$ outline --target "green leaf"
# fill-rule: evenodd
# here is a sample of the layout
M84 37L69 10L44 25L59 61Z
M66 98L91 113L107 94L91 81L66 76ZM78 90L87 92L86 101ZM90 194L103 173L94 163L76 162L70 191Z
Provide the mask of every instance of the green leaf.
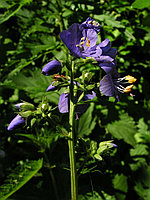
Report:
M49 77L47 77L41 74L41 69L37 69L37 67L34 71L30 71L30 76L26 76L21 72L20 71L19 75L11 77L11 82L10 86L14 85L14 87L22 90L26 91L30 98L34 98L34 101L37 102L41 101L41 100L43 96L47 96L47 99L51 102L58 104L59 98L59 93L57 92L46 92L46 90L51 83L51 78Z
M121 24L121 22L116 20L112 15L108 15L107 14L103 15L94 15L94 19L101 21L107 24L108 26L120 28L125 28L125 26Z
M137 130L136 129L135 123L132 117L128 116L128 114L122 114L121 116L120 114L120 119L111 123L112 124L108 124L107 127L108 131L115 137L119 139L123 139L125 142L133 146L135 145L135 141L134 136Z
M84 135L89 135L92 131L94 128L96 124L96 117L94 118L92 117L92 113L94 109L94 103L91 103L89 107L85 113L80 117L77 131L78 135L78 136L82 137Z
M131 6L134 8L141 9L146 8L150 6L150 0L136 0L136 2L135 0Z
M130 151L130 155L133 156L140 156L149 155L149 153L147 149L147 145L141 144L137 144L134 149L131 149Z
M0 191L1 191L0 195L0 199L3 200L7 199L10 196L18 190L26 183L41 169L43 162L43 161L44 160L40 159L36 161L27 161L23 163L21 162L19 166L17 166L7 178L4 184L0 186Z
M20 10L23 5L24 4L18 4L20 5L16 4L9 7L9 8L0 19L0 24L1 24L6 21L11 17L17 12Z
M141 173L140 171L140 176L137 178L139 179L135 187L135 190L142 199L143 200L149 200L150 198L150 166L146 167L148 168L144 167L143 166Z
M116 195L118 200L122 200L125 199L128 188L127 181L127 177L122 174L118 175L120 174L116 174L115 178L113 180L113 184L115 189L117 190Z
M129 27L130 28L126 28L124 34L125 32L125 34L128 38L129 42L131 40L136 40L136 39L133 34L134 33L132 29Z

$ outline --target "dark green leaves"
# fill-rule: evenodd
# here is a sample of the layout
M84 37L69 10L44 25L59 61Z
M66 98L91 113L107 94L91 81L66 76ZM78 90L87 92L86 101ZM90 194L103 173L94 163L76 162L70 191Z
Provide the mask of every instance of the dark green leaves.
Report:
M0 24L1 24L6 21L11 17L17 12L20 10L23 5L21 4L17 5L19 4L15 4L15 5L10 6L8 10L6 11L2 17L0 17Z
M133 2L132 7L134 8L141 9L146 8L150 6L150 0L137 0Z
M0 199L3 200L7 199L10 196L14 193L19 189L33 177L40 169L42 167L43 161L44 160L40 159L36 161L28 161L20 163L12 172L5 181L5 184L1 185L0 188Z
M125 28L125 26L120 23L122 22L117 21L114 17L110 15L105 14L103 15L95 15L94 17L95 19L103 22L107 24L108 26L120 28Z
M135 145L135 141L134 136L136 132L135 122L134 122L133 118L129 116L126 114L122 114L121 116L120 114L120 119L111 123L112 124L108 124L107 127L108 131L115 137L118 139L122 139L129 144L131 144L133 146Z
M127 181L127 177L122 174L118 175L120 174L116 174L115 178L113 180L114 189L116 190L116 196L118 200L123 200L125 199L128 188Z
M85 135L87 136L91 133L94 128L96 124L96 117L93 118L92 114L94 109L94 105L92 102L89 107L85 113L80 117L78 126L77 131L78 136L81 137Z

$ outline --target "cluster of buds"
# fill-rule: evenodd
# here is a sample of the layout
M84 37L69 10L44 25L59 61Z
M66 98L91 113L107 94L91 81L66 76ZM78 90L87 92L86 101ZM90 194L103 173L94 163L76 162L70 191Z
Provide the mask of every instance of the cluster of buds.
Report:
M41 119L46 117L51 118L51 114L52 110L51 109L52 107L48 104L46 99L44 97L43 100L36 109L33 104L26 102L19 103L15 105L14 105L18 110L16 117L12 120L7 128L8 131L12 131L13 129L18 128L18 127L23 125L27 125L27 119L30 118L30 125L33 126L33 125L39 117L39 115Z

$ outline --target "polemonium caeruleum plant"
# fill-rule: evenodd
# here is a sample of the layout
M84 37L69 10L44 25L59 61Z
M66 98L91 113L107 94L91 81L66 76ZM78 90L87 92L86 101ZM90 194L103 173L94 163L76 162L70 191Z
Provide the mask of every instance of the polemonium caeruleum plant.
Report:
M87 20L80 24L76 23L72 24L67 30L63 30L60 34L61 39L69 51L70 58L67 62L63 61L53 60L44 66L41 73L47 76L52 76L53 80L47 89L47 92L57 90L63 87L66 90L60 95L59 100L58 109L61 114L67 113L69 117L68 125L69 123L69 129L67 135L68 142L70 163L71 197L72 200L78 200L78 179L76 165L75 149L77 137L75 130L75 120L78 120L83 113L87 110L89 103L95 99L97 95L104 95L110 97L115 96L116 102L120 100L119 98L122 93L130 93L136 79L129 75L123 77L118 73L115 58L116 58L117 50L111 47L110 39L106 39L97 44L98 35L100 31L101 25L97 22L89 17ZM45 113L43 114L43 110L47 110L48 115L52 121L53 120L52 116L56 108L49 107L44 103L39 107L36 110L33 105L28 103L22 103L15 105L20 111L16 117L12 121L8 127L8 130L12 130L18 126L18 125L25 124L28 119L40 113L45 117ZM77 70L79 63L86 64L86 62L96 66L97 72L104 71L106 74L102 79L101 76L98 82L93 82L92 79L96 74L83 71L77 74ZM117 146L111 141L100 142L99 147L94 147L95 150L90 154L96 159L101 160L103 152L104 153ZM66 71L61 72L64 66L66 66ZM58 199L57 193L56 198ZM54 187L55 189L55 182Z

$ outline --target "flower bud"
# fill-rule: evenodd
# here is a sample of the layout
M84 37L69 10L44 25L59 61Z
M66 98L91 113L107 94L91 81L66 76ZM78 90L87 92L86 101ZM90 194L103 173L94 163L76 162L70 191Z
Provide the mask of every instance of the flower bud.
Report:
M49 92L47 91L51 91L56 90L56 86L54 86L52 85L56 82L54 80L49 86L46 91Z
M47 75L52 75L56 73L60 72L62 67L60 62L56 60L54 60L50 62L44 66L41 73L44 75L49 76Z
M46 111L48 108L48 104L43 103L41 107L43 111Z
M19 103L15 105L14 106L19 109L21 109L25 111L26 110L34 110L35 108L35 106L33 104L25 102L26 103Z
M15 128L17 127L15 126L19 126L21 124L25 123L25 119L18 114L11 122L8 127L7 130L10 131L14 129Z

